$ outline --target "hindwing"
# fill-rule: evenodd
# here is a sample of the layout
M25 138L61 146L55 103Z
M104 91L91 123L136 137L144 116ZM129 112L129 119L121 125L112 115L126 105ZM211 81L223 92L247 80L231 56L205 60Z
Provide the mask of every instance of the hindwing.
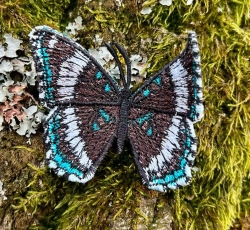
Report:
M146 110L146 109L132 108L131 111L129 131L129 137L132 147L134 155L134 158L144 183L151 189L166 192L168 188L174 189L180 186L187 185L191 178L191 171L196 153L197 143L192 122L188 118L176 115L163 114L158 112L150 111Z
M49 167L53 169L57 175L66 177L69 180L75 182L85 183L93 177L96 170L101 161L107 152L113 141L116 136L116 132L118 125L119 107L115 106L100 106L96 107L90 106L77 106L67 107L67 108L58 106L51 110L44 125L44 135L46 147L46 157Z

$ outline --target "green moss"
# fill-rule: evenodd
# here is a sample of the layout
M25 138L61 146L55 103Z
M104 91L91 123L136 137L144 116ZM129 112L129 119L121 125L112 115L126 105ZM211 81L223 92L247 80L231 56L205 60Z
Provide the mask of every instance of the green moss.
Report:
M22 0L16 0L12 1L4 0L0 7L0 16L1 36L5 33L13 33L21 38L26 39L28 34L33 27L42 24L49 25L55 28L59 28L59 24L60 20L63 20L63 16L65 16L69 6L71 10L70 4L70 0L55 0L57 1L41 0L37 1L29 0L24 1ZM63 15L62 12L66 12Z
M163 209L167 203L171 205L173 211L175 225L182 229L229 229L237 219L237 225L244 225L244 221L249 214L250 202L249 198L250 190L249 179L250 161L249 157L250 147L250 69L249 65L250 47L249 17L250 13L250 0L234 1L212 0L194 1L192 5L186 6L184 1L174 1L170 7L160 5L157 1L147 1L149 6L155 5L151 14L147 15L140 15L141 6L134 1L123 1L123 5L119 8L114 5L114 1L103 1L102 6L96 1L85 4L83 0L75 1L17 1L6 2L0 6L0 17L2 33L10 32L27 39L27 34L34 25L46 24L56 28L65 27L72 9L72 20L77 14L81 15L86 29L81 32L81 43L86 47L94 46L93 37L98 33L105 41L114 40L124 45L130 53L135 53L140 51L148 55L151 66L149 71L151 75L179 54L185 45L186 31L195 30L198 36L201 51L204 88L205 116L203 120L196 125L197 135L199 139L199 149L195 164L199 169L195 174L191 185L181 189L164 195L148 190L142 185L133 162L129 149L119 156L113 150L108 155L98 171L94 179L85 185L78 185L67 182L60 178L54 177L51 172L34 169L35 176L24 196L16 196L19 202L15 207L20 210L30 210L37 216L42 227L56 229L80 229L87 226L94 229L109 229L112 223L118 220L126 219L128 228L136 229L141 222L145 222L148 229L154 229L159 216L163 215ZM143 212L141 206L145 199L155 200L154 207L155 217L151 217ZM152 39L145 47L141 46L141 39ZM49 207L49 214L45 216L42 214L44 206Z

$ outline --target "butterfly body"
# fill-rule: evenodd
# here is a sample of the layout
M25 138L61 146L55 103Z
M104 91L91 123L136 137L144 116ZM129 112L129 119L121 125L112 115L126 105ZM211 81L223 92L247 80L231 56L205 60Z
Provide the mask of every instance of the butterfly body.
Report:
M131 76L131 67L129 59L124 49L118 44L106 45L109 51L113 56L120 71L121 88L117 83L86 50L76 43L48 27L42 26L34 28L30 35L30 40L39 79L39 97L42 105L51 110L44 124L44 134L46 150L46 157L49 166L60 176L65 176L69 181L85 183L91 179L100 163L115 139L117 140L118 151L121 152L124 146L124 142L128 138L133 149L134 159L144 183L152 189L164 192L170 188L174 189L188 184L191 178L191 171L196 153L197 142L194 131L193 123L201 119L203 115L201 84L200 58L197 40L194 32L190 32L186 49L175 59L150 78L138 89L132 94L130 90ZM126 78L114 47L122 54L127 67Z
M121 152L123 148L124 142L127 136L128 128L128 119L129 115L130 105L129 99L130 93L129 89L123 89L121 92L121 98L120 115L120 119L117 134L117 144L119 153L121 153Z

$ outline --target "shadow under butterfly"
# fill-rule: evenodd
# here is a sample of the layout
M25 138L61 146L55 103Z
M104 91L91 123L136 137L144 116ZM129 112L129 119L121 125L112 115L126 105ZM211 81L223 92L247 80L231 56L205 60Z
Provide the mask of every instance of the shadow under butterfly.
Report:
M114 45L124 58L127 69L126 79L115 49L109 44L105 44L114 58L120 71L120 77L124 88L119 87L117 83L89 53L83 47L56 31L46 26L37 26L29 33L31 47L39 79L39 97L43 106L51 109L43 125L46 150L46 157L49 166L60 176L64 176L70 181L84 183L92 179L99 165L115 139L120 153L123 148L125 139L128 138L132 147L135 162L144 183L151 189L166 192L168 188L172 189L189 184L191 177L191 172L197 149L197 142L193 125L203 117L202 86L199 49L195 32L189 31L187 45L180 55L147 80L143 85L132 94L129 88L131 79L131 67L129 59L124 49L114 42Z

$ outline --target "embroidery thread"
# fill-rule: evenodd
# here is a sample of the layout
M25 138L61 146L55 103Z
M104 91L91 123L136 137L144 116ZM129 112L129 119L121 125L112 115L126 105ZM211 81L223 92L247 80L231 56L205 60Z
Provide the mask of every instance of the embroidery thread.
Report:
M39 97L43 106L49 108L50 111L44 124L44 134L46 149L46 157L49 166L60 176L65 176L69 181L84 183L92 179L99 165L115 139L117 139L118 152L121 153L126 137L130 140L136 165L144 183L151 189L163 192L188 184L191 178L191 169L196 155L197 145L193 124L203 117L202 86L199 49L195 32L189 31L187 45L180 55L147 80L137 91L132 94L129 87L131 80L131 67L129 59L124 49L117 43L106 45L116 62L120 72L120 78L123 84L122 89L118 84L83 47L60 33L46 26L37 26L29 33L31 46L39 79ZM114 47L118 50L125 60L127 71L126 78L120 61Z

